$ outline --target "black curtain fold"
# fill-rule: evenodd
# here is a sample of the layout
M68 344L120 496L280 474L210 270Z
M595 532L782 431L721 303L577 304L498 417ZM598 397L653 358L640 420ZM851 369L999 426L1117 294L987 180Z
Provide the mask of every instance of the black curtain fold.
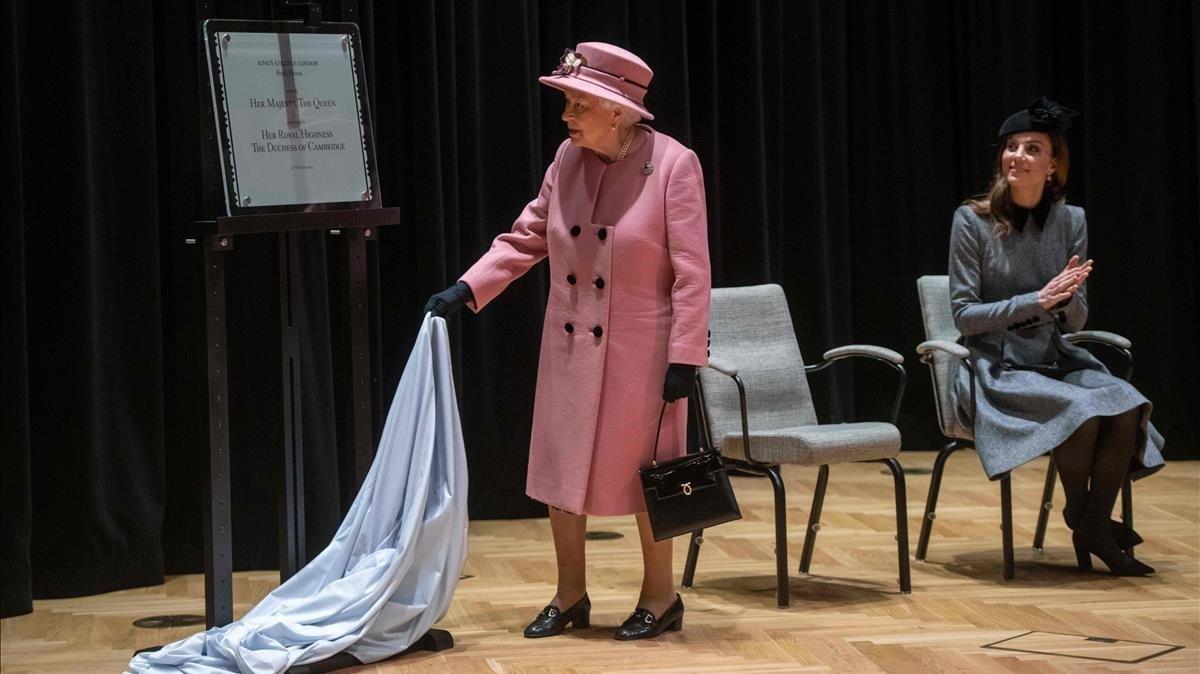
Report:
M6 271L0 286L0 361L2 368L0 379L0 422L3 435L0 439L0 566L0 617L30 611L32 596L29 546L31 533L30 490L29 379L27 314L25 304L27 290L23 200L24 188L21 167L25 148L20 130L22 122L22 89L18 85L21 57L16 26L17 8L10 4L3 8L3 57L0 61L3 89L9 92L0 121L0 139L7 159L0 163L0 186L5 212L0 233L5 243L0 249L0 263Z
M17 150L4 161L20 186L15 224L24 264L20 280L25 292L4 315L24 315L26 378L23 396L28 404L15 437L28 437L28 499L19 510L30 517L29 555L33 572L24 579L39 597L69 596L158 581L162 578L163 350L159 303L158 220L152 216L160 197L154 167L156 121L153 37L150 7L131 8L125 16L127 31L120 40L104 29L104 11L101 7L56 5L40 7L36 17L56 27L53 38L31 35L27 28L33 17L17 7L12 38L16 53Z
M1136 382L1150 397L1171 458L1198 458L1191 319L1196 310L1195 258L1200 217L1200 9L1188 0L1019 2L735 2L671 0L656 3L435 0L358 4L384 201L401 209L404 223L383 229L370 250L376 433L415 337L427 295L453 283L534 196L562 135L561 95L536 84L566 47L588 39L619 43L643 57L657 73L647 98L657 129L696 149L706 175L714 285L780 283L787 292L801 348L810 361L835 345L873 342L908 357L909 386L900 421L906 450L940 445L928 380L912 349L923 337L914 282L918 275L945 273L951 212L964 197L985 189L994 161L996 128L1006 115L1044 93L1081 112L1072 131L1069 201L1087 207L1091 238L1090 327L1124 333L1136 345ZM4 8L3 196L3 511L3 616L28 611L31 598L75 595L159 582L164 575L201 569L200 505L204 461L199 249L185 240L203 214L199 196L197 28L194 3L125 2L119 10L78 0L48 4L22 0ZM469 463L471 517L541 516L546 509L523 495L541 321L548 284L544 265L536 267L481 313L452 317L450 332ZM277 238L237 236L227 258L235 567L272 568L278 563L276 505L282 444ZM323 548L353 496L353 458L345 440L346 395L337 384L343 368L342 241L315 231L298 236L298 319L309 552ZM860 365L820 375L817 406L831 418L875 417L886 411L891 390L885 371ZM221 0L214 8L220 18L285 18L271 0ZM324 1L325 19L339 19L340 2Z

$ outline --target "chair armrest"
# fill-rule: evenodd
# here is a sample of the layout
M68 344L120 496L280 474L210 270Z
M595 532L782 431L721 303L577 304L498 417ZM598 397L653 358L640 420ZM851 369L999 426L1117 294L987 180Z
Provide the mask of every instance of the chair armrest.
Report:
M735 377L738 373L737 367L728 362L716 357L710 357L708 363L708 367L729 377Z
M902 355L890 349L883 347L871 345L848 345L828 350L824 353L822 362L804 367L806 373L815 373L825 369L837 361L854 357L864 357L884 363L898 374L898 384L890 417L890 421L894 426L897 421L907 380L907 375L903 365L904 360Z
M1115 349L1128 351L1132 348L1132 344L1129 339L1115 333L1105 331L1093 330L1084 330L1064 335L1065 340L1072 344L1077 343L1088 342L1101 344Z
M933 358L935 352L944 353L959 361L966 361L969 384L971 413L973 418L975 413L976 405L976 391L974 371L970 359L970 351L965 346L949 340L928 340L919 344L916 348L917 353L921 355L921 360L929 366L931 379L935 391L938 386ZM935 401L938 406L939 419L942 413L940 400L935 395Z
M1083 330L1063 335L1064 339L1071 344L1079 344L1092 343L1102 345L1115 352L1126 362L1122 378L1128 381L1132 378L1133 366L1132 341L1123 336L1112 332L1093 330Z
M850 357L868 357L898 365L904 362L903 356L895 351L883 347L871 345L846 345L829 350L823 354L823 360L830 361Z
M958 359L964 359L969 357L970 353L966 347L955 342L944 340L930 340L920 343L916 348L917 353L924 357L935 351L940 351Z
M708 361L708 368L730 377L737 388L739 398L741 430L746 462L758 466L764 465L752 458L749 434L746 388L744 383L738 375L738 368L728 361L710 355ZM701 419L706 418L707 412L703 410L703 388L697 375L697 383L696 392L699 396L698 400L701 411ZM713 440L709 438L709 445Z

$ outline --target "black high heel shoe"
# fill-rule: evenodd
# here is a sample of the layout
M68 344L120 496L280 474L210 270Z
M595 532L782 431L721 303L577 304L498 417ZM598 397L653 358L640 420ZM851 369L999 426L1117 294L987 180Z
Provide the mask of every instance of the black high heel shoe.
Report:
M1145 576L1155 573L1154 568L1126 555L1111 536L1109 531L1104 531L1098 536L1090 536L1084 530L1074 530L1072 538L1078 564L1080 571L1091 571L1092 567L1091 554L1103 560L1112 575L1121 576Z
M678 631L682 630L684 607L681 598L677 593L674 603L657 620L651 612L643 608L637 608L615 633L614 638L618 640L636 640L656 637L665 630Z
M588 628L590 624L590 616L591 602L586 592L583 597L568 609L562 610L551 605L546 606L539 614L524 630L524 637L529 638L538 638L559 635L569 623L575 628Z
M1116 543L1122 550L1127 551L1138 545L1142 544L1144 540L1134 529L1121 521L1109 520L1111 533ZM1073 510L1068 507L1064 507L1063 512L1064 523L1073 531L1078 527L1083 516L1083 508L1077 508Z

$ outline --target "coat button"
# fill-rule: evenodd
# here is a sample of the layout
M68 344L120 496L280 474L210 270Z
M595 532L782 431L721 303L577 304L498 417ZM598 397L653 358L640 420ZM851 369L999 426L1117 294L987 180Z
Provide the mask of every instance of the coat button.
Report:
M578 236L581 232L581 227L577 225L570 227L570 236L574 237Z
M575 285L577 281L576 277L572 274L568 274L566 278L568 283L571 285Z
M574 329L574 327L572 323L569 322L564 325L565 332L569 333L573 333Z
M607 230L603 228L597 232L597 237L601 240L605 240L607 237Z
M602 336L603 332L602 328L600 326L596 326L592 330L593 335L598 338Z
M594 282L595 287L602 290L605 286L605 280L601 277L597 277Z

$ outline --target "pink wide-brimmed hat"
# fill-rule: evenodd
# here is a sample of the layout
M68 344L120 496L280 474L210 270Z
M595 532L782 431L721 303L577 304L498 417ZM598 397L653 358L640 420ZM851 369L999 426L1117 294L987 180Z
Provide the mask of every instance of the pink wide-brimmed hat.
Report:
M600 42L585 42L577 45L576 50L566 49L557 67L550 75L539 77L539 82L552 88L582 92L636 110L646 121L655 119L642 102L654 73L644 61L631 52L611 44Z

